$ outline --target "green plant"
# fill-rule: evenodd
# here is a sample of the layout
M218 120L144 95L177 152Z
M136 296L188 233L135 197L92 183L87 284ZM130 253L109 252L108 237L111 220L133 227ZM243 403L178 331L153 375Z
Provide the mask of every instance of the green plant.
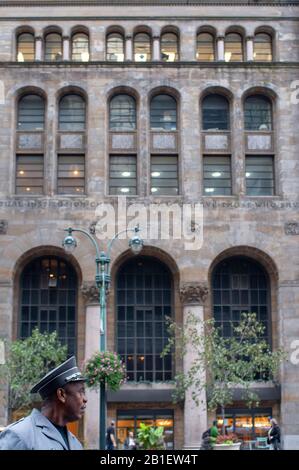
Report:
M163 439L164 427L154 427L140 422L140 428L137 432L138 441L141 448L145 450L151 449L156 450L163 449L164 447Z
M207 393L209 410L221 409L223 424L222 431L224 435L224 427L225 409L228 404L232 403L233 399L234 388L239 387L243 398L247 403L248 407L258 404L259 397L251 385L258 380L266 381L275 376L282 361L286 356L284 350L271 351L263 334L265 327L257 321L255 314L247 314L243 313L239 322L232 325L233 333L232 337L223 337L220 330L216 328L213 320L201 321L192 314L188 314L183 328L170 321L170 336L169 341L162 354L166 355L176 347L177 354L183 358L188 350L192 350L194 359L190 362L188 370L176 375L176 381L177 385L173 397L175 401L185 397L185 393L188 389L192 389L192 398L199 405L201 392L205 389Z
M106 382L109 389L116 392L126 380L126 368L119 355L112 352L104 351L106 352L96 352L85 364L84 374L87 379L86 385L91 388L98 388L102 382Z
M35 329L30 337L23 340L17 340L10 343L6 342L7 357L5 364L0 365L0 372L1 380L9 385L9 402L10 408L17 410L22 409L29 409L32 403L32 398L30 391L34 384L38 382L42 376L46 374L50 369L57 366L67 358L67 347L60 344L56 332L50 333L40 333L38 329Z

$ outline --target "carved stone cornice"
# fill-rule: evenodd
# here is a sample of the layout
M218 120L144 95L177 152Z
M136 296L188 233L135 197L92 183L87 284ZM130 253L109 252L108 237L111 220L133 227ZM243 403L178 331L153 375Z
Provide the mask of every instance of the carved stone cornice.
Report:
M81 292L85 301L85 303L90 305L93 304L98 304L100 303L99 296L99 291L97 287L94 282L84 282L81 287ZM106 301L109 295L109 289L106 289Z
M204 305L208 295L208 288L207 284L203 283L193 282L189 282L183 284L180 288L180 298L183 305L187 305L191 304L196 305Z

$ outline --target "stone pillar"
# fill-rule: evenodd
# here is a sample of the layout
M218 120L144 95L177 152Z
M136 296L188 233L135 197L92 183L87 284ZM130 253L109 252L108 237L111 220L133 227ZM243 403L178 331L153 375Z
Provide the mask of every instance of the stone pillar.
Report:
M63 61L69 61L70 59L70 37L68 36L63 36Z
M199 450L201 443L201 435L207 428L207 417L206 394L205 390L202 391L199 397L200 404L198 406L192 398L192 387L185 393L184 414L184 449L189 450ZM180 296L184 311L184 324L187 319L188 315L192 314L200 320L204 320L204 309L203 305L208 295L208 289L206 285L194 282L188 282L190 283L183 284L180 289ZM190 345L184 358L183 365L184 374L186 374L195 357ZM205 382L205 371L202 378Z
M153 53L152 60L155 61L159 61L161 60L160 53L160 37L158 36L154 36L153 39Z
M128 61L133 61L133 39L132 35L127 35L125 39L125 60Z
M3 338L12 340L12 329L13 307L13 300L14 296L13 287L13 283L5 277L5 268L1 270L4 276L0 278L0 330L1 334L0 355L0 364L4 364L6 359L4 349ZM3 376L0 385L0 426L6 426L8 423L8 403L7 399L8 395L8 384ZM7 231L8 222L4 220L0 220L0 236L5 235Z
M85 314L85 360L91 357L93 353L99 351L100 343L100 310L98 289L96 287L93 283L84 283L81 289L85 302L86 309ZM87 389L86 393L88 400L84 420L84 438L85 448L90 449L99 449L99 404L100 396L99 391Z
M35 60L38 61L42 61L42 36L41 38L40 36L35 38Z
M253 61L254 59L253 52L254 54L253 47L253 37L247 37L246 40L246 60L249 61Z
M225 51L224 44L224 36L218 36L217 39L217 60L219 61L223 61L225 60L225 56L224 49Z

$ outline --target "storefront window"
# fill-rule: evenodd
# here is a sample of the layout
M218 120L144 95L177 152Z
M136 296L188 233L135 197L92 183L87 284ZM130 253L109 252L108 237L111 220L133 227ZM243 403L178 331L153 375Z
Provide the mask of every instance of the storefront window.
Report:
M225 416L224 424L226 433L230 433L232 432L236 433L243 442L253 441L258 437L267 437L267 435L270 425L269 421L272 415L272 409L250 410L235 409L230 411ZM224 421L219 413L217 416L217 424L220 433Z

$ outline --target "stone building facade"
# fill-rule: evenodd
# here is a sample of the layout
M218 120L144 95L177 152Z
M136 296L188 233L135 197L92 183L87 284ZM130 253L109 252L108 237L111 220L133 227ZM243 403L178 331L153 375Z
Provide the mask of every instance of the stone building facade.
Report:
M188 204L203 204L203 237L201 246L187 249L183 238L164 239L147 234L147 226L141 227L145 245L143 252L134 258L124 237L114 242L111 253L111 286L108 300L107 323L108 349L119 351L126 359L131 380L117 393L108 395L108 418L116 418L120 441L127 430L145 420L165 425L170 448L198 448L202 432L213 418L204 405L196 407L188 394L182 403L172 404L173 372L187 367L193 351L182 364L172 358L161 363L158 353L165 341L163 317L169 313L180 323L190 311L202 318L215 317L227 334L228 322L242 311L255 309L267 328L267 336L274 348L283 344L292 359L280 369L279 386L263 384L261 407L248 413L238 396L228 413L227 424L248 435L258 435L268 416L275 416L281 425L285 449L299 449L299 377L296 350L299 334L299 226L298 215L299 173L297 124L299 120L299 6L296 1L237 2L211 1L87 1L0 1L0 336L7 339L26 337L36 325L44 331L56 329L81 363L99 347L98 303L94 284L95 250L85 236L78 234L78 248L70 255L62 249L63 230L70 226L88 230L99 226L99 205L105 203L118 210L120 196L126 196L127 208L139 203L144 208L159 204L181 208ZM79 433L89 448L98 447L98 395L93 392ZM8 422L7 391L4 385L0 391L0 425ZM119 210L119 224L125 226L124 210ZM99 246L106 249L108 240L99 240ZM191 234L201 230L195 222Z

